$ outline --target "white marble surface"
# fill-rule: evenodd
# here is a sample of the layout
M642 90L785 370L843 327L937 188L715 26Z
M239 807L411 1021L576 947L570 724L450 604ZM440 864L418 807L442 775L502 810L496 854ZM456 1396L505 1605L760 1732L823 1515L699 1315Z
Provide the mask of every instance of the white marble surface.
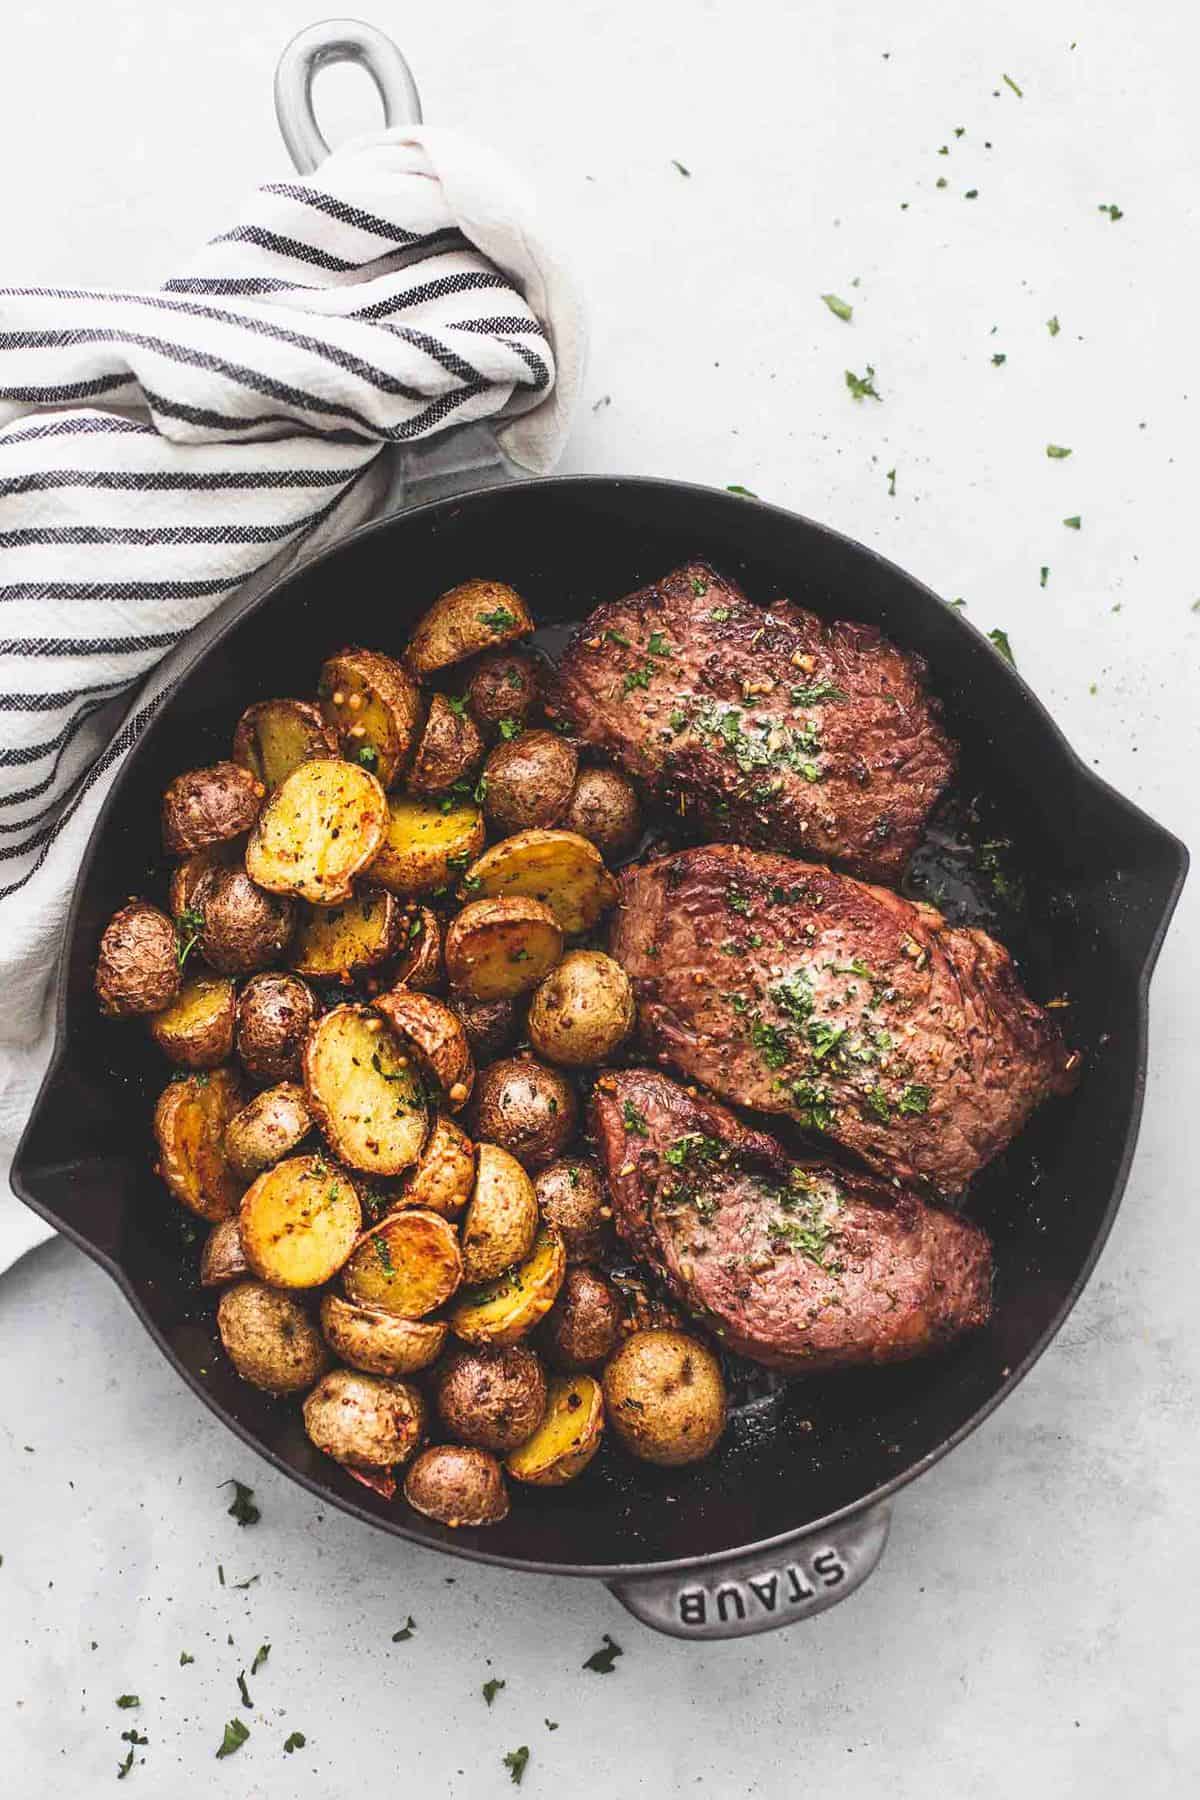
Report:
M1192 883L1157 973L1146 1119L1130 1191L1097 1275L1054 1349L999 1414L901 1501L885 1562L860 1597L809 1625L737 1646L687 1647L642 1632L599 1587L472 1568L404 1548L321 1508L230 1439L163 1363L105 1278L65 1245L46 1246L0 1281L0 1769L26 1800L108 1792L131 1722L151 1739L128 1792L327 1796L414 1780L432 1794L508 1794L503 1752L531 1747L523 1793L935 1796L1176 1800L1200 1778L1197 1439L1198 891ZM1090 761L1186 838L1196 826L1200 578L1193 559L1197 29L1182 9L1109 0L789 6L781 0L576 0L460 0L459 6L373 12L413 59L430 117L472 128L526 167L564 220L594 300L591 386L567 465L740 483L854 533L1009 632L1022 668ZM156 275L226 220L246 181L285 173L268 100L275 55L313 0L181 0L162 10L139 0L10 0L4 14L3 279L127 281ZM267 1640L245 1749L214 1763L225 1720L239 1714L235 1677ZM234 1473L254 1485L264 1517L240 1531L215 1485ZM351 79L328 78L331 129L363 117ZM607 1629L627 1652L607 1679L579 1667ZM871 362L883 401L852 403L842 376ZM856 304L848 327L818 301L830 289ZM489 1712L479 1686L491 1674L507 1681ZM413 1641L390 1639L411 1612Z

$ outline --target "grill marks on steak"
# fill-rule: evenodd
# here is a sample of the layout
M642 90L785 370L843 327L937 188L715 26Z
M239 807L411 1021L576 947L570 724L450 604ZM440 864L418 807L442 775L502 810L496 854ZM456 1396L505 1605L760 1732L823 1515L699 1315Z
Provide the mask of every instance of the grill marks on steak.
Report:
M651 796L695 821L711 837L779 848L845 864L879 879L896 881L952 771L955 755L924 685L925 665L864 624L826 621L784 600L762 609L703 562L692 562L626 598L601 605L577 631L562 658L547 710L566 721L582 741L625 769Z
M1040 1101L1073 1088L1079 1057L1069 1053L1051 1016L1025 995L1006 950L979 930L948 927L936 910L815 865L734 846L716 845L684 851L624 872L609 947L635 984L642 1045L653 1056L737 1104L783 1115L830 1137L882 1174L956 1193L1015 1136Z
M775 1369L797 1372L908 1359L939 1347L965 1330L983 1325L990 1315L991 1249L984 1231L965 1219L933 1209L907 1191L824 1164L792 1161L772 1137L748 1128L721 1104L694 1096L655 1070L629 1070L600 1076L592 1099L593 1124L620 1233L637 1254L660 1270L674 1294L731 1349Z

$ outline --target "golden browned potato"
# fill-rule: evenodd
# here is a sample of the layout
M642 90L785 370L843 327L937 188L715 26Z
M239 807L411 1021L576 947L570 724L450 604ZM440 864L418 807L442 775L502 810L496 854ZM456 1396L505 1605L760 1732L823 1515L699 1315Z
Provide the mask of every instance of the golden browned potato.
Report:
M489 753L484 769L484 808L489 827L502 834L558 824L568 809L577 774L577 751L562 736L548 730L527 730L499 744Z
M398 1041L379 1015L367 1006L347 1005L324 1014L311 1029L304 1047L302 1066L309 1106L339 1160L376 1177L400 1174L418 1160L427 1135L429 1108L411 1052Z
M524 1345L452 1351L438 1367L434 1381L437 1408L450 1434L458 1441L492 1451L504 1452L523 1442L540 1425L546 1408L547 1384L538 1356Z
M679 1466L702 1460L714 1450L726 1423L726 1394L718 1360L707 1347L694 1338L674 1330L656 1329L632 1333L606 1366L602 1386L607 1417L628 1450L640 1459L664 1466Z
M451 1007L433 996L400 986L378 995L373 1003L399 1041L415 1056L428 1090L437 1094L451 1111L460 1110L470 1096L475 1076L473 1057L462 1021Z
M516 1039L519 1020L518 1010L513 1000L478 1001L461 992L452 995L451 1002L463 1023L477 1066L494 1059L511 1049Z
M560 829L529 829L507 837L483 853L467 870L459 893L488 898L524 895L548 906L567 936L591 930L617 897L617 885L604 866L597 849L582 836Z
M633 851L641 835L641 809L636 791L627 777L611 769L590 768L580 771L566 812L561 821L565 828L585 838L595 846L606 863L618 860Z
M172 1062L189 1069L213 1069L228 1061L232 1053L236 1004L235 988L231 980L198 972L185 982L177 998L164 1010L150 1017L149 1028L155 1043Z
M477 1141L485 1139L508 1150L530 1172L545 1168L559 1156L576 1131L578 1108L574 1090L562 1073L525 1053L493 1063L478 1077L472 1109L472 1130Z
M416 1457L405 1476L403 1494L412 1509L451 1528L484 1526L502 1521L508 1515L509 1501L501 1467L493 1455L480 1449L456 1445L444 1445L426 1448Z
M418 1372L434 1363L444 1347L449 1330L447 1322L434 1320L408 1320L379 1309L357 1304L330 1292L323 1297L320 1310L321 1323L327 1342L341 1360L353 1367L374 1374L397 1376Z
M476 1000L510 1000L537 985L562 954L563 935L552 911L538 900L513 895L502 899L470 901L451 922L445 937L446 972L452 986Z
M507 1151L494 1144L481 1141L476 1149L477 1171L470 1203L463 1219L461 1240L464 1283L475 1286L494 1278L528 1255L536 1235L539 1218L534 1186L519 1162Z
M349 1300L409 1319L422 1319L439 1307L455 1292L461 1282L462 1260L458 1239L452 1225L440 1215L415 1208L391 1213L361 1239L343 1272L343 1287Z
M254 704L243 712L236 727L233 744L233 760L254 775L267 791L274 789L301 763L315 756L336 756L338 752L337 736L326 724L318 707L309 702L295 699L275 699Z
M236 1210L244 1185L229 1165L224 1149L224 1135L229 1121L244 1102L234 1071L227 1067L177 1078L163 1091L155 1109L154 1128L159 1154L156 1170L174 1196L192 1212L215 1223Z
M640 1276L627 1272L612 1277L623 1307L622 1336L627 1337L634 1333L654 1329L666 1329L687 1333L689 1322L687 1317L653 1288Z
M95 990L102 1012L115 1017L157 1013L168 1007L179 994L181 981L178 944L174 924L162 911L145 901L136 900L122 908L111 918L101 938L95 974Z
M501 582L472 579L444 593L419 621L404 657L408 667L419 680L486 650L506 644L532 632L534 623L523 600L514 589Z
M317 1448L348 1468L385 1469L407 1460L416 1450L425 1432L425 1405L418 1388L402 1380L339 1369L329 1372L305 1399L303 1411L306 1433Z
M419 739L407 784L413 793L426 796L444 793L467 780L483 757L484 745L474 721L466 711L465 704L438 693L431 697L428 715Z
M316 905L335 906L350 898L355 878L373 862L383 845L387 829L387 798L377 779L364 768L335 758L318 758L300 764L269 797L251 835L246 852L246 870L252 881L269 892L295 896Z
M295 927L295 911L292 901L255 885L243 868L214 868L200 890L195 909L198 920L197 947L205 963L222 975L243 975L262 970L282 958Z
M512 1476L533 1486L560 1486L575 1478L588 1466L601 1444L604 1422L604 1410L600 1383L588 1374L555 1377L550 1381L545 1415L536 1432L507 1456L504 1466Z
M238 1216L234 1214L217 1222L209 1232L202 1251L199 1269L200 1284L205 1287L221 1286L249 1275L250 1271L242 1249Z
M225 1136L225 1154L236 1173L249 1181L267 1168L293 1153L314 1128L303 1087L285 1081L259 1093L229 1121Z
M403 909L398 961L396 967L395 984L425 992L435 992L444 982L441 923L431 909L425 906L411 903Z
M542 1217L563 1235L568 1264L596 1263L610 1247L613 1239L612 1210L597 1164L585 1159L569 1157L555 1161L538 1173L535 1182L535 1191Z
M313 978L347 978L363 972L394 956L401 946L408 923L396 898L383 888L363 884L348 901L332 907L315 907L300 901L299 918L288 961L298 973Z
M167 787L162 799L162 828L164 845L169 855L185 856L240 836L253 827L260 813L265 791L263 782L231 760L181 774Z
M558 1298L542 1325L539 1341L548 1359L558 1368L573 1371L595 1368L604 1363L622 1341L625 1309L616 1289L600 1271L580 1265L568 1267Z
M506 1346L528 1337L552 1305L563 1282L566 1264L562 1240L551 1228L540 1229L527 1259L495 1280L458 1297L449 1314L450 1329L463 1341L473 1345Z
M477 855L486 840L482 810L471 801L456 801L447 807L433 801L393 794L388 799L388 819L383 846L372 866L371 879L405 898L430 895L449 886L466 861Z
M533 1048L549 1061L568 1067L585 1067L607 1060L624 1042L634 1027L636 1012L632 986L622 966L609 956L593 949L569 951L535 990L529 1009L527 1027Z
M169 884L169 911L178 924L184 927L183 943L197 930L199 921L192 917L198 910L203 890L215 868L239 865L243 860L244 840L242 836L191 854L173 867Z
M516 648L484 652L472 666L466 690L467 707L486 742L511 740L523 728L538 701L540 686L538 661L531 651Z
M404 1178L399 1205L432 1211L452 1220L459 1215L471 1194L475 1176L475 1146L459 1125L444 1113L438 1113L416 1167Z
M238 1375L255 1386L277 1395L303 1392L322 1376L329 1360L324 1342L301 1305L291 1297L254 1280L246 1280L224 1290L217 1307L217 1325L222 1344Z
M349 1258L361 1229L362 1209L356 1186L347 1171L314 1154L289 1158L262 1172L243 1195L239 1214L242 1245L248 1264L259 1278L281 1288L311 1288L329 1281Z
M350 648L330 658L323 667L318 686L324 717L339 739L343 756L375 774L384 787L389 788L407 765L421 726L423 702L412 676L396 661L378 652Z
M292 975L266 972L255 976L239 991L235 1035L237 1055L250 1076L265 1082L300 1079L302 1047L316 1012L315 999L305 983Z

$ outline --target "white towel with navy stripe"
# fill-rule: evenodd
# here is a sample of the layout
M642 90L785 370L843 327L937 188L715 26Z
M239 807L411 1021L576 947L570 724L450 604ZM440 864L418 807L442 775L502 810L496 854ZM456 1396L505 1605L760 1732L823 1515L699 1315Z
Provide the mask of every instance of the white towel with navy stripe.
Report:
M5 1173L50 1050L46 995L81 852L114 773L211 617L371 515L395 480L395 446L419 466L428 438L491 421L501 453L516 469L542 474L557 461L578 391L583 351L581 318L569 278L541 235L524 185L490 153L445 130L405 127L357 140L331 156L313 176L266 184L253 195L242 221L207 245L190 269L145 292L0 285L0 1156ZM0 1201L0 1268L46 1231L7 1194Z

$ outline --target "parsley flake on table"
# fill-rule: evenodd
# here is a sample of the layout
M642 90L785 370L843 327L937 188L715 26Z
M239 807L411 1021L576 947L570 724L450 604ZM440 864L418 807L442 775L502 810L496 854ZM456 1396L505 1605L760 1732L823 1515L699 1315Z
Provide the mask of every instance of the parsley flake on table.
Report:
M252 1676L257 1674L269 1657L271 1647L269 1643L265 1643L260 1646L253 1659L250 1670Z
M283 1747L285 1753L290 1754L306 1745L306 1737L301 1731L292 1731L285 1740Z
M972 200L978 197L978 189L973 188L965 191L964 197L967 199Z
M865 374L861 377L848 370L844 372L845 383L854 401L859 401L868 396L880 401L881 397L874 384L876 372L872 365L867 364Z
M896 493L896 469L893 468L886 472L886 477L888 484L888 493L890 497L894 497Z
M1072 455L1072 448L1054 444L1046 444L1046 455L1049 459L1058 460L1066 459Z
M1044 589L1047 585L1049 575L1050 571L1048 566L1042 565L1040 568L1040 576L1039 583L1040 587Z
M250 1736L250 1728L237 1717L226 1723L222 1743L214 1754L218 1760L236 1753Z
M195 1657L190 1653L186 1651L181 1651L179 1659L179 1666L185 1666L195 1662Z
M559 1722L550 1720L548 1717L544 1719L544 1723L548 1731L554 1731L559 1729Z
M966 609L967 602L961 597L955 597L945 603L952 609Z
M948 187L948 182L947 178L943 176L939 176L935 183L935 187L939 189L944 189Z
M1055 337L1059 334L1061 329L1060 322L1056 314L1046 321L1047 328L1050 336Z
M417 1628L413 1617L408 1615L405 1626L392 1635L392 1643L407 1642L412 1638Z
M517 1749L505 1754L502 1760L504 1765L509 1771L511 1781L516 1785L520 1785L530 1757L530 1752L528 1746L522 1746Z
M756 492L741 484L727 484L726 489L727 492L743 497L757 498L759 497Z
M124 1710L140 1707L140 1696L133 1694L123 1694L116 1698L115 1703L118 1708Z
M1081 515L1074 515L1063 518L1062 522L1064 526L1077 531L1081 528Z
M623 1649L607 1634L602 1634L603 1646L591 1654L582 1665L584 1669L604 1675L613 1672L615 1659L623 1654Z
M990 641L1001 655L1015 668L1016 666L1015 659L1007 633L1001 628L994 628L986 634Z
M228 1515L235 1518L240 1527L251 1526L261 1519L261 1511L253 1502L255 1490L235 1478L231 1478L219 1485L223 1487L233 1486L235 1491L232 1503L227 1509Z
M242 1705L248 1710L253 1710L253 1703L246 1684L245 1671L239 1671L236 1679Z
M1124 215L1122 209L1113 203L1099 204L1098 210L1103 213L1107 214L1112 222L1120 220Z
M1002 73L1002 78L1005 83L1018 97L1023 98L1023 90L1012 77L1006 73Z
M493 1704L496 1694L507 1685L505 1679L491 1678L482 1684L481 1691L486 1704L490 1708Z
M133 1767L135 1748L147 1745L149 1741L148 1737L138 1733L135 1728L121 1733L121 1740L129 1744L130 1748L122 1762L118 1765L117 1774L117 1779L124 1779Z
M678 159L672 158L671 160L673 165L682 177L691 178L691 171Z
M853 315L853 307L834 293L824 293L820 297L832 314L843 322L851 322Z
M994 366L1001 366L1005 364L1007 360L1007 353L997 352L992 354L991 361Z

